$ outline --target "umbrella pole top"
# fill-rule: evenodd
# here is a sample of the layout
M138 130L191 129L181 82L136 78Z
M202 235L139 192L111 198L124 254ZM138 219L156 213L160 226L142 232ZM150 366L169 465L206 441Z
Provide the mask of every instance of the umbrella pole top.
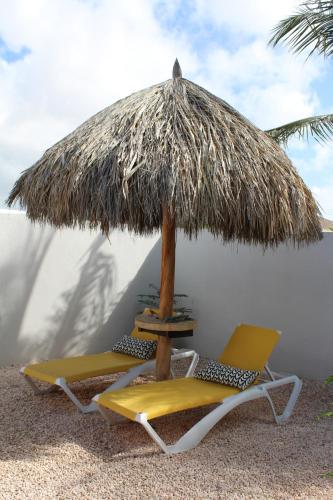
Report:
M182 72L178 59L176 58L175 62L173 67L172 76L174 80L177 78L182 78Z

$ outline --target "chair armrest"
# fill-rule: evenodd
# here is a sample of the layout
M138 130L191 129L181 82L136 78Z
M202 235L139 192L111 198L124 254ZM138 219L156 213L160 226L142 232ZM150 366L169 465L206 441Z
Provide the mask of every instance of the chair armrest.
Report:
M175 354L172 354L171 359L172 362L175 361L182 359L188 358L192 358L192 361L185 375L186 378L192 376L198 363L199 359L199 355L194 350L182 349L178 349Z

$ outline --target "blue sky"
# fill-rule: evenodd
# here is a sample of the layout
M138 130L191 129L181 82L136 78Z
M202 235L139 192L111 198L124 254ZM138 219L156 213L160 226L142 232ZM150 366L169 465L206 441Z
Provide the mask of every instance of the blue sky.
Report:
M13 50L8 47L5 41L0 37L0 58L4 61L10 64L10 63L14 63L23 59L30 53L30 51L27 47L23 46L18 50Z
M45 149L61 138L95 112L136 90L169 78L175 56L179 58L185 77L193 80L227 101L261 128L265 129L313 114L333 113L333 94L332 90L333 62L316 56L305 62L305 56L294 56L282 47L274 49L267 47L270 30L279 19L293 12L299 2L295 0L281 0L277 2L262 0L150 0L113 2L109 0L41 0L30 2L24 0L0 1L0 159L0 205L2 205L13 183L21 171L38 159ZM294 140L287 152L302 176L314 193L327 217L333 218L333 147Z

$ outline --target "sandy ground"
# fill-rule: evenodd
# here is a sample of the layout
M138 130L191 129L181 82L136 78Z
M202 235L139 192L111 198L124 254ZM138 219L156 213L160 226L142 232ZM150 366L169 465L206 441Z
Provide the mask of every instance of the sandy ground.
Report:
M7 499L134 499L272 499L333 499L333 478L324 477L324 473L333 468L333 428L331 419L316 420L316 415L329 406L333 396L331 390L316 382L306 382L294 415L286 425L278 426L274 423L266 401L260 400L245 404L233 411L214 428L196 449L180 455L166 456L157 447L139 424L125 422L110 428L99 414L81 415L61 392L42 396L35 396L17 373L17 367L0 369L1 398L0 409L0 499ZM154 424L157 430L167 442L172 442L207 412L207 408L185 412L155 420ZM102 392L112 377L73 385L78 396L87 401L97 392ZM285 399L286 393L284 389L276 392L275 401L281 405Z

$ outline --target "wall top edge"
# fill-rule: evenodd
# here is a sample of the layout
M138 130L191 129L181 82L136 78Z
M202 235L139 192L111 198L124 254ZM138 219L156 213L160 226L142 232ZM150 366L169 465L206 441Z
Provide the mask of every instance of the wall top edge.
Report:
M13 214L17 215L18 214L22 215L26 215L26 211L22 210L6 209L1 209L0 207L0 215L4 214L5 215L9 215Z

